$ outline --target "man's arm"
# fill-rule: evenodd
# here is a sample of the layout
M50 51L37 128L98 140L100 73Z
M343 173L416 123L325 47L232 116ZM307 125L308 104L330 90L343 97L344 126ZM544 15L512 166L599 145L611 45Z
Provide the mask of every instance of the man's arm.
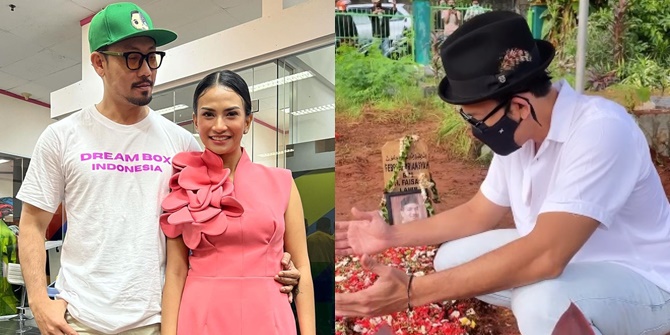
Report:
M423 305L431 302L467 298L521 286L552 278L558 277L572 258L599 226L599 222L588 217L562 212L540 214L536 227L530 234L465 264L424 277L418 277L413 282L410 295L412 305ZM436 290L436 286L443 289Z
M409 278L404 271L380 264L364 254L361 259L363 267L380 275L374 285L359 292L336 294L336 316L377 316L405 310L408 305L417 306L435 302L473 297L524 285L559 276L568 262L589 238L598 226L598 222L587 217L561 212L552 212L540 215L537 226L530 234L465 264L433 274L415 278L411 285L408 299Z
M54 214L24 202L20 221L19 250L22 273L26 286L29 301L37 324L43 335L59 334L74 335L78 334L66 323L65 314L68 303L63 300L50 301L46 289L47 283L45 271L46 262L45 233Z
M28 294L29 301L31 305L35 306L45 301L49 300L46 287L47 283L46 275L44 270L46 265L45 238L47 228L53 216L53 214L24 202L20 222L20 232L18 244L22 271Z
M414 246L433 245L473 235L490 230L497 225L510 208L497 205L485 197L482 192L478 191L475 196L465 203L451 209L428 218L401 225L391 226L393 246Z

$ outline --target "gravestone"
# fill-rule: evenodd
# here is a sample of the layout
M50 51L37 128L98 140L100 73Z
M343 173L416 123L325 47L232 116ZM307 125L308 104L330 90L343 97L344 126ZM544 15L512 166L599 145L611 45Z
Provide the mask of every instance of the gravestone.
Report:
M419 179L420 173L425 173L427 178L430 178L429 162L428 157L428 149L425 143L421 139L417 139L412 142L405 164L405 168L409 175L405 175L401 169L398 173L398 176L395 184L390 192L401 192L420 189ZM402 140L394 140L386 143L382 148L384 186L392 178L394 169L397 163L399 157Z

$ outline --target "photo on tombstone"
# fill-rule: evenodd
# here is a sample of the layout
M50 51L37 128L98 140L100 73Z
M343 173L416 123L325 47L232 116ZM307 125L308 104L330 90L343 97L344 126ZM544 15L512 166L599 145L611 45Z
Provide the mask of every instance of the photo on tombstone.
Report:
M419 189L401 192L394 192L385 194L387 208L389 215L389 224L394 225L401 224L405 224L410 222L428 217L428 213L424 204L424 200L420 190Z

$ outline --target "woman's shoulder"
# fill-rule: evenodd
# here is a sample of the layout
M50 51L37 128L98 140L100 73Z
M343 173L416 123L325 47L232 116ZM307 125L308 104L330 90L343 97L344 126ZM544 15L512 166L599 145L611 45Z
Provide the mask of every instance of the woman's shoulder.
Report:
M292 172L289 170L285 168L275 167L268 166L251 162L251 166L258 171L261 171L266 174L274 177L291 178L292 178Z

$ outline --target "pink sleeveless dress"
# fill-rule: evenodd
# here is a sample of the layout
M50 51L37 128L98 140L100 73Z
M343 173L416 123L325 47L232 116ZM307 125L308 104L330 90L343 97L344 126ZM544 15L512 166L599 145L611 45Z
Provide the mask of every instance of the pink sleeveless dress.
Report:
M161 215L160 225L166 236L173 238L181 235L185 243L192 251L189 257L190 267L183 292L178 319L178 335L206 335L297 334L294 317L286 294L280 292L281 284L273 279L281 269L285 229L284 214L288 205L292 180L290 171L252 163L244 150L236 170L234 181L230 182L228 169L224 170L221 158L208 149L204 152L181 152L173 158L174 174L170 181L171 192L162 204L165 214Z

